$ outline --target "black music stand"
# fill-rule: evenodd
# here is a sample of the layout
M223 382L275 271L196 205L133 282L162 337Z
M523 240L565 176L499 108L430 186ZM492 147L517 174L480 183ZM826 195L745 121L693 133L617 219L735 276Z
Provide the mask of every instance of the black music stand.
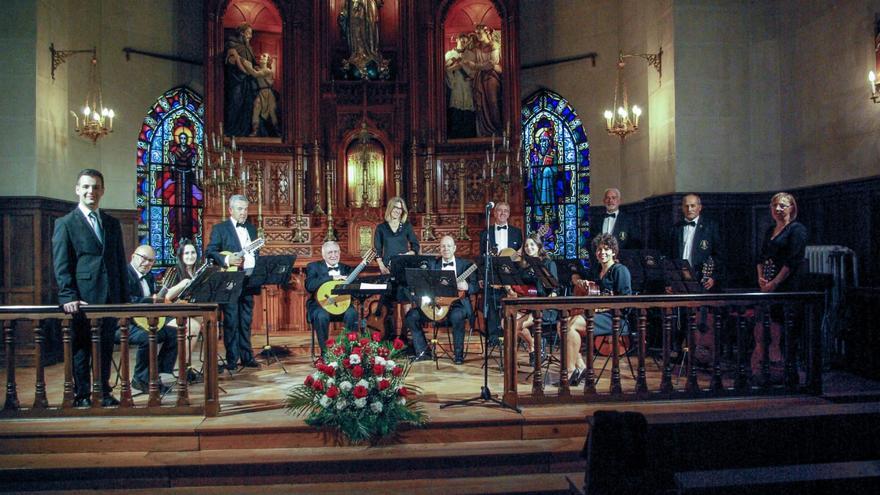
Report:
M244 287L244 281L246 274L240 271L232 272L224 272L217 269L213 268L205 271L207 274L199 280L195 280L190 285L189 295L191 303L207 303L228 304L233 303L238 300ZM217 356L222 360L222 356ZM232 370L227 370L230 374Z
M458 296L455 272L450 270L438 270L415 268L408 268L405 273L405 280L412 296L413 304L420 311L423 303L428 304L434 314L428 315L433 323L434 336L432 340L436 338L438 331L438 324L436 312L442 306L437 301L441 298L454 299ZM435 346L432 346L432 352L435 363L438 367Z
M340 285L335 287L331 290L331 294L338 295L349 295L358 302L359 313L358 324L359 332L366 333L367 325L367 318L365 300L375 295L383 297L388 294L391 284L388 282L365 282L364 279L357 279L361 281L346 285ZM380 287L367 289L362 288L366 284L371 284L379 286L384 286L384 288Z
M256 258L256 262L247 280L246 290L251 293L260 293L263 286L272 285L287 286L297 255L275 255L273 256L260 256ZM267 366L271 364L271 358L280 365L286 375L287 371L278 356L287 356L292 353L287 347L275 346L270 345L270 326L268 318L268 308L265 300L263 306L263 311L266 335L266 342L259 355L265 359Z

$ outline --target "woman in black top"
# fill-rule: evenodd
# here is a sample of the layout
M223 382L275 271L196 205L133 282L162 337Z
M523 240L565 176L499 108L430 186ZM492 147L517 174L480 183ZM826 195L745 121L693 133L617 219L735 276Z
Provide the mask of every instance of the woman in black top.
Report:
M598 262L598 286L602 295L628 295L632 293L631 284L631 274L626 266L618 262L619 245L616 238L609 234L601 234L594 238L592 245ZM567 340L567 359L566 368L572 370L569 381L571 386L577 386L584 372L586 365L580 351L582 335L586 335L587 324L585 315L581 314L572 317L569 324L569 330ZM611 335L613 318L610 311L594 311L594 336ZM628 325L625 319L621 317L620 324L620 334L628 333ZM575 285L587 283L585 280L575 280Z
M163 280L163 287L159 294L168 303L177 301L183 290L189 286L201 264L196 246L193 241L185 238L181 240L176 251L177 263L175 267L166 272L167 280ZM187 378L189 383L199 382L201 374L195 371L191 366L192 358L191 340L200 334L203 321L201 317L186 318L187 337L185 341L186 346ZM172 320L167 325L177 328L176 320Z
M403 199L399 197L392 197L388 202L385 214L385 221L376 227L374 235L374 248L376 252L376 259L382 274L390 274L390 265L393 257L400 255L411 255L418 254L420 246L411 223L407 222L408 212L406 205ZM385 319L385 339L390 339L399 333L394 328L394 319L392 310L394 302L403 302L403 314L407 313L411 307L406 288L398 281L392 286L391 297L382 297L381 306L388 310ZM405 334L400 337L405 339Z
M555 262L550 259L543 247L543 243L537 235L534 234L526 238L523 248L525 256L542 260L543 265L554 278L558 280L558 272ZM532 312L528 311L517 315L516 325L517 329L516 333L527 343L529 352L530 365L534 365L534 339L531 333L531 329L534 325ZM557 297L557 293L555 289L544 288L540 280L535 280L534 285L537 296ZM556 323L558 315L557 310L550 309L542 311L542 322L547 325ZM517 297L518 293L508 290L508 297ZM523 260L523 265L527 267L527 263Z
M799 290L802 276L806 272L805 259L805 251L807 239L807 229L803 224L795 221L797 214L797 204L792 194L781 192L773 196L770 205L770 211L775 223L765 234L759 262L756 266L758 282L761 292L783 292ZM772 363L780 362L782 358L780 347L783 312L781 306L776 305L771 308L771 317L769 357ZM758 321L754 332L756 344L751 360L753 373L758 371L764 352L762 330L763 324Z

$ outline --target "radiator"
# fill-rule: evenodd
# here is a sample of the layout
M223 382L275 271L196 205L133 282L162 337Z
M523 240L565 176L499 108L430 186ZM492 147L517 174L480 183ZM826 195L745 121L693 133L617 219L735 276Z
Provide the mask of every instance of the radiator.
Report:
M844 300L847 287L858 287L858 272L857 257L851 249L844 246L834 245L815 245L806 247L806 256L809 266L809 272L832 274L833 286L826 297L825 309L822 324L822 340L824 368L828 369L833 361L839 360L846 355L846 340L842 337Z

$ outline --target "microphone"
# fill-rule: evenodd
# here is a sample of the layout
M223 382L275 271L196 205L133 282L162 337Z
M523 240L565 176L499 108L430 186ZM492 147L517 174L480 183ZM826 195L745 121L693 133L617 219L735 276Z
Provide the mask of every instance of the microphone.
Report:
M495 203L491 201L490 202L486 204L486 209L493 209L495 207Z

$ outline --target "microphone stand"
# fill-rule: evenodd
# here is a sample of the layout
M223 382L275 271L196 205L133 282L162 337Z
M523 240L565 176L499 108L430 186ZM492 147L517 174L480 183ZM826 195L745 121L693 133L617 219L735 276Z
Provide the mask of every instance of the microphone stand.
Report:
M522 411L519 407L511 405L493 396L488 385L489 355L489 347L488 328L486 328L484 333L483 360L483 383L479 396L457 401L448 402L440 405L440 409L455 406L463 406L470 405L477 402L491 402L501 406L509 408L521 413ZM490 240L489 236L491 224L490 221L490 211L495 205L491 202L486 205L486 240L483 248L484 252L483 295L483 309L484 321L488 321L487 317L489 309L489 294L490 290L489 281L489 274L491 269Z

